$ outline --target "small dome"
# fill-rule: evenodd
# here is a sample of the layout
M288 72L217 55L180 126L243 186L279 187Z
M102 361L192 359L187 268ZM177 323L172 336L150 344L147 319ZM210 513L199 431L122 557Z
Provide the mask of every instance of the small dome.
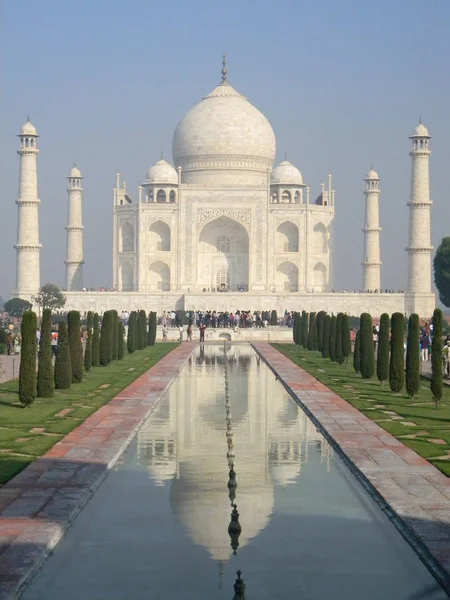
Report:
M364 179L369 180L379 180L379 177L377 172L372 168L367 172L366 178Z
M287 160L283 160L272 172L271 177L271 184L294 185L303 185L303 180L301 172L291 163Z
M28 120L27 121L22 127L21 130L21 135L37 135L37 133L36 129L32 123Z
M161 159L154 165L148 169L146 177L148 183L156 183L160 184L165 183L172 185L178 185L178 176L177 172L172 165L163 159Z
M69 176L69 177L74 178L78 178L82 177L80 170L75 166L74 165L70 171Z
M414 130L411 136L410 135L411 138L420 137L425 137L429 138L430 136L427 128L421 123L419 123L419 124Z

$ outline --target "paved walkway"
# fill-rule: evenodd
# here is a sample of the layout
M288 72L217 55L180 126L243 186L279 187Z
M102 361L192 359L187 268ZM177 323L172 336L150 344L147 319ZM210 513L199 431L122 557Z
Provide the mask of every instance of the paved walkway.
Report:
M10 380L19 377L20 355L0 355L0 384Z
M68 435L43 456L37 460L0 489L0 600L11 600L16 597L17 592L39 569L49 552L53 549L76 516L89 499L143 422L153 410L164 392L173 381L195 348L197 344L181 344Z
M252 345L295 398L359 479L362 484L389 515L400 532L416 550L449 594L450 588L450 479L355 408L267 343L256 343Z

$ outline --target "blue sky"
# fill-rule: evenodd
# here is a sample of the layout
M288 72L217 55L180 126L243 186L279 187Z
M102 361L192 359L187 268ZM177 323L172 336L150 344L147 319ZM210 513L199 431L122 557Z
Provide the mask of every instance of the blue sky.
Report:
M18 168L17 133L29 113L40 135L39 182L42 254L40 279L64 285L65 227L67 212L66 175L75 159L85 178L85 281L88 286L112 285L112 191L117 170L122 173L134 198L149 166L158 160L162 148L171 157L171 137L177 123L187 110L220 82L221 54L227 52L229 81L268 117L276 133L279 160L287 152L315 194L331 172L337 197L334 233L334 275L336 288L352 288L361 286L362 232L364 208L363 178L371 163L381 176L382 287L404 288L406 279L407 209L410 182L409 135L421 116L432 135L431 177L433 206L432 227L434 246L449 232L447 189L450 90L449 69L450 47L450 3L446 0L380 0L372 2L358 0L194 1L151 2L142 0L79 0L75 3L61 0L4 0L1 35L2 71L0 166L2 178L2 235L0 239L0 294L7 298L15 283L15 250Z

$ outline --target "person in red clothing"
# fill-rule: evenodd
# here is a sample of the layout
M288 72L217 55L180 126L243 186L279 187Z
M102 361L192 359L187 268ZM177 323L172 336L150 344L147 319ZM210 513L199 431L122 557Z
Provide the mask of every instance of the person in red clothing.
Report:
M205 333L206 327L202 320L199 327L200 331L200 342L203 342L204 344L205 338Z

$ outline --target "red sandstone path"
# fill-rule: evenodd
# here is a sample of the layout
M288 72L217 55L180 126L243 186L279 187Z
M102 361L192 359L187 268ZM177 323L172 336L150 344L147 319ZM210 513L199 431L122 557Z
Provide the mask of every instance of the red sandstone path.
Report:
M122 392L54 446L51 450L30 465L0 489L0 600L12 600L25 583L39 570L48 554L55 546L121 454L141 425L153 410L164 393L176 377L198 344L180 344Z
M389 515L400 532L418 552L422 559L435 574L448 593L450 589L450 480L437 469L328 388L267 343L252 343L253 347L287 388L368 491Z

